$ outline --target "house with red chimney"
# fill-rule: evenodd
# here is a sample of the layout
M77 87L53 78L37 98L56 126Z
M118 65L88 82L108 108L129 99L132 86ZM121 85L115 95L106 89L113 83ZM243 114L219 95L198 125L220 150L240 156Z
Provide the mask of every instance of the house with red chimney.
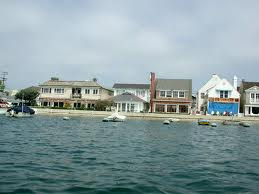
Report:
M150 112L173 113L178 113L189 114L191 113L192 101L192 80L190 79L164 79L156 78L155 72L154 74L152 71L150 81L151 81L150 88Z

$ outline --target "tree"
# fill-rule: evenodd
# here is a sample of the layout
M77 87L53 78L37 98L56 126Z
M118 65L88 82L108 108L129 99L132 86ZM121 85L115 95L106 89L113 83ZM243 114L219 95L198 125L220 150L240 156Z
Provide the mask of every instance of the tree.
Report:
M25 89L24 89L18 92L15 96L16 99L24 100L26 104L31 105L36 105L36 99L39 95L39 88L37 87L30 87Z
M104 100L98 100L95 105L95 110L100 111L105 111L107 107L111 107L113 103L112 101Z

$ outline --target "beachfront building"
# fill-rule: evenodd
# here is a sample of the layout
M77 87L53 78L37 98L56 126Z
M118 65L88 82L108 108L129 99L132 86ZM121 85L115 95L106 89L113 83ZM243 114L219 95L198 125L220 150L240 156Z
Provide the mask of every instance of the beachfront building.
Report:
M131 84L115 83L113 87L114 93L114 97L111 99L114 103L114 105L117 111L122 112L147 112L149 108L150 92L150 85L148 84Z
M84 107L90 109L94 109L97 100L106 100L113 96L113 91L105 88L99 84L98 84L96 80L90 81L61 81L57 78L51 78L51 80L47 81L40 85L40 93L39 100L41 106L52 107L65 107L80 108Z
M233 85L225 79L220 78L217 74L213 74L211 78L198 92L197 97L198 97L197 102L197 110L201 112L201 113L214 114L232 114L237 115L239 112L239 107L240 95L238 91L237 90L237 78L235 75L233 81Z
M245 116L259 116L259 82L247 82L243 80L240 85L240 92L241 96L240 105L240 111L242 114L243 112Z
M148 111L146 105L146 101L145 101L142 99L131 93L125 92L125 93L112 97L111 100L113 101L116 111L121 112L141 112Z
M182 113L189 114L191 113L192 101L192 80L190 79L157 79L154 72L151 73L150 100L150 112L174 113Z

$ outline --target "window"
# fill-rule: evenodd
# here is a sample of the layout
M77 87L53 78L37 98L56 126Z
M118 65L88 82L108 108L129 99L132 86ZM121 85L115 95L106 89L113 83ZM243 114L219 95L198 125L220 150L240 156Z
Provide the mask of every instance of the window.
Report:
M224 93L225 95L224 96L225 98L229 98L228 91L225 91Z
M220 98L229 98L229 92L227 91L220 91Z
M85 94L90 94L90 89L85 89Z
M156 106L155 111L158 112L165 112L165 105L160 104L156 104Z
M204 99L205 97L205 93L201 93L201 99Z
M97 95L98 93L98 89L94 89L93 92L93 94Z
M167 112L175 113L176 111L176 105L167 105Z
M134 112L135 110L135 104L131 104L130 111L130 112Z
M178 98L178 91L173 91L173 98Z
M185 96L185 92L181 91L179 93L179 98L184 98Z
M137 96L140 96L144 97L145 95L145 90L137 90L136 93Z
M166 93L166 97L172 97L172 91L167 91Z
M42 93L51 93L51 88L42 88Z
M254 102L255 100L255 94L253 93L251 93L251 102Z
M165 97L165 91L160 91L160 97Z
M256 102L259 102L259 93L257 93L256 96Z
M54 94L55 93L59 94L64 93L64 89L62 88L55 88L54 90Z

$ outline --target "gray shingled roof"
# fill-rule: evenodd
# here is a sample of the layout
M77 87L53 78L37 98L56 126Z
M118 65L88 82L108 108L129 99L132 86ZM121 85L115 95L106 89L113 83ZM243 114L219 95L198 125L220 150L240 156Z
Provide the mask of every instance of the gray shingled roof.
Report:
M46 82L45 81L42 85L41 83L40 86L62 86L83 87L101 87L97 82L91 81L62 81L54 80L56 81L50 80Z
M244 81L242 82L243 86L243 89L246 90L255 86L259 87L259 82L248 82Z
M190 79L157 79L156 84L156 90L192 90L192 80Z
M111 100L116 103L117 102L145 102L145 101L138 97L133 94L129 93L123 93L123 94L112 97Z
M113 86L113 88L120 88L135 89L149 89L150 87L150 85L148 84L129 84L119 83L115 83Z

